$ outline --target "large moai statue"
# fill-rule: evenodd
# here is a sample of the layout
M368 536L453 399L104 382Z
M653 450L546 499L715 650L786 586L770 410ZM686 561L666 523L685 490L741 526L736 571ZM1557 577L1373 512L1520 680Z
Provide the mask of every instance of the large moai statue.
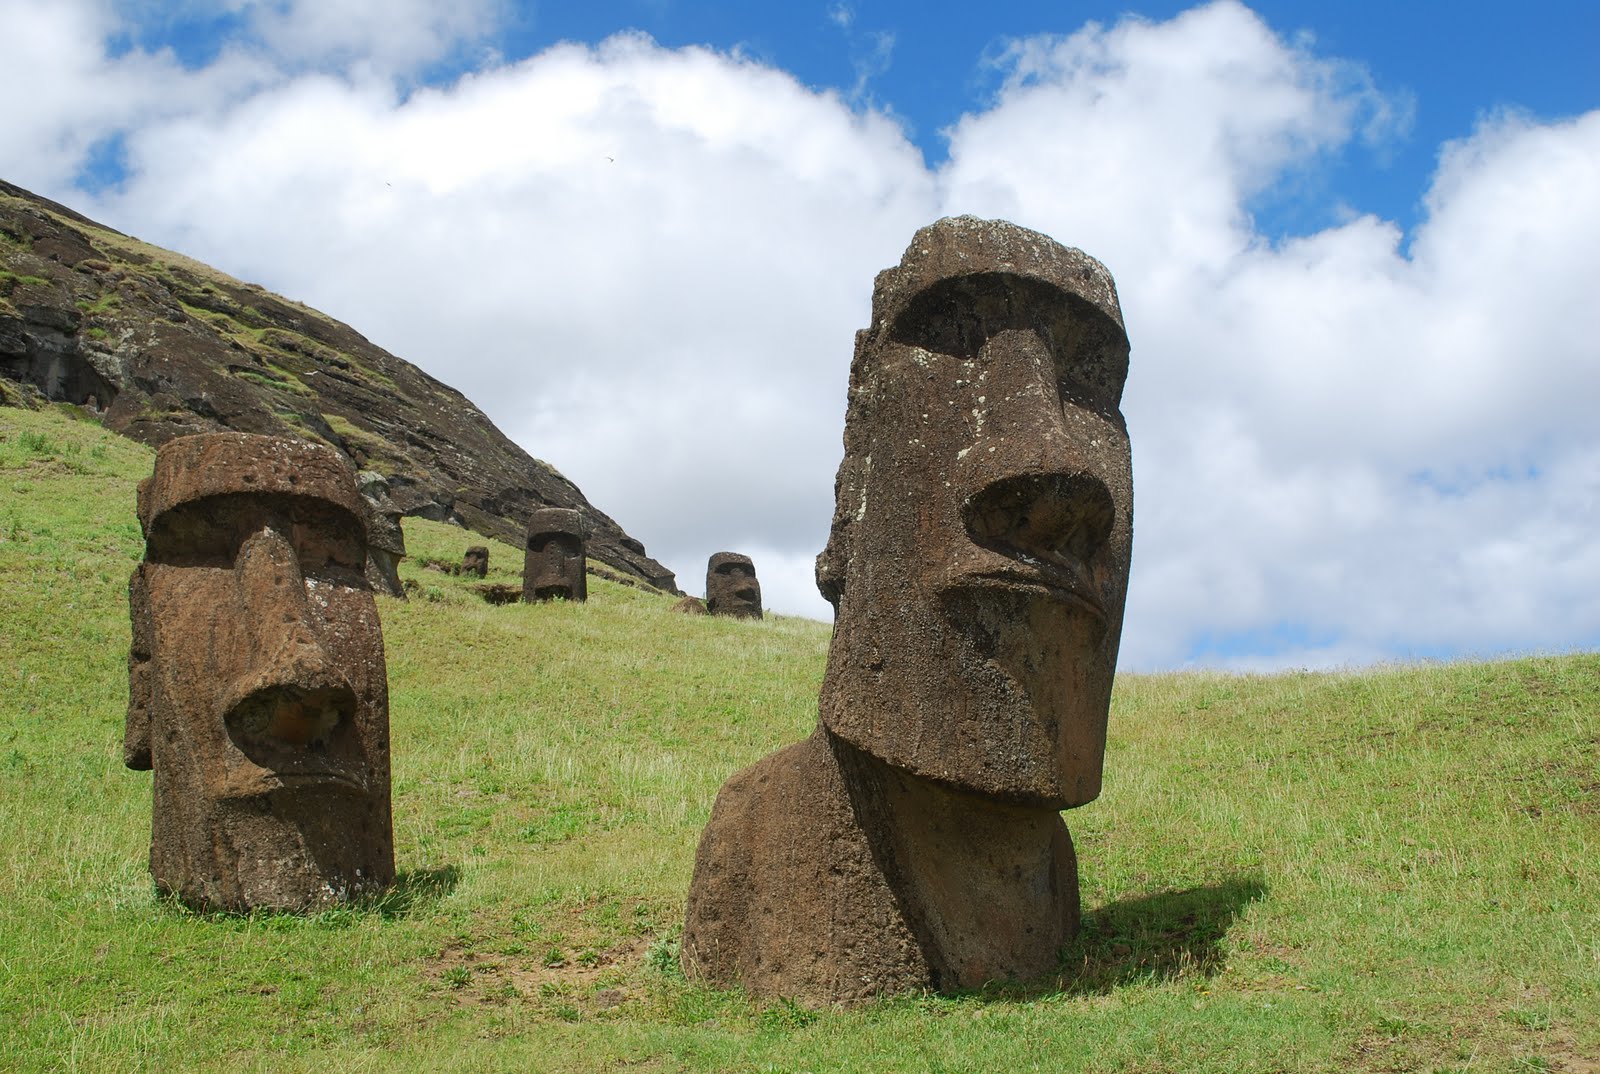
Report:
M387 684L381 627L366 576L366 512L353 471L332 448L295 440L234 432L175 438L158 451L153 476L139 485L139 516L147 548L129 583L132 639L124 760L131 769L154 769L150 869L159 888L196 907L234 910L315 908L386 887L394 881Z
M488 570L489 550L487 546L469 546L465 551L462 562L455 573L462 575L475 575L480 579L485 578Z
M585 537L581 512L576 509L545 507L533 511L527 533L522 598L527 603L553 600L586 601Z
M1109 700L1120 635L1132 537L1130 444L1119 408L1129 349L1112 278L1097 260L1013 224L961 217L919 230L899 265L876 278L871 327L857 334L832 532L817 565L818 588L836 607L836 620L814 735L733 775L720 791L697 853L682 944L682 965L698 980L816 1003L860 1001L882 993L970 988L995 979L1028 979L1050 972L1080 921L1076 860L1060 810L1088 803L1099 794Z
M375 591L404 600L405 592L397 571L398 563L406 554L401 523L402 513L390 497L387 478L371 470L357 474L358 488L367 505L368 545L365 575Z
M760 590L752 560L747 556L730 552L719 552L711 556L708 562L706 582L706 610L712 615L717 615L761 619L763 615Z

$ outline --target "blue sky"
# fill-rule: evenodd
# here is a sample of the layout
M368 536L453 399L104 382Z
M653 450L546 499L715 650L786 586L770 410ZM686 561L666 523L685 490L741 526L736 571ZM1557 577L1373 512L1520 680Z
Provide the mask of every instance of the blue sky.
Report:
M1600 75L1600 18L1594 5L1201 3L749 4L633 0L564 5L432 0L0 0L0 29L11 43L0 92L28 103L0 127L0 175L122 228L324 309L464 392L522 446L565 472L697 592L707 554L730 547L755 557L770 607L826 618L809 567L827 532L852 333L866 322L872 275L896 261L915 228L950 212L1007 217L1096 255L1116 276L1135 352L1124 402L1136 454L1135 558L1123 666L1274 668L1600 647L1600 447L1592 412L1600 386Z
M1346 204L1413 227L1424 209L1420 199L1443 142L1466 137L1484 114L1508 107L1548 119L1579 114L1600 102L1600 5L1574 0L1518 5L1468 3L1317 3L1265 0L1250 5L1275 29L1288 36L1308 35L1317 51L1351 60L1380 88L1410 105L1403 133L1376 146L1341 155L1332 166L1261 199L1256 207L1265 231L1293 234L1324 225ZM754 3L683 0L593 0L581 3L510 4L502 25L485 43L515 61L562 41L598 42L620 31L639 30L667 47L698 45L744 54L790 72L811 86L835 89L854 101L891 109L930 164L942 162L948 149L942 132L953 120L991 100L1000 76L990 62L1011 39L1042 33L1070 34L1090 20L1110 24L1129 14L1162 21L1194 5L1185 3L893 2ZM145 48L172 47L189 67L213 62L224 43L248 33L245 15L223 4L173 6L127 35ZM473 56L456 54L420 74L424 84L444 84L473 68Z

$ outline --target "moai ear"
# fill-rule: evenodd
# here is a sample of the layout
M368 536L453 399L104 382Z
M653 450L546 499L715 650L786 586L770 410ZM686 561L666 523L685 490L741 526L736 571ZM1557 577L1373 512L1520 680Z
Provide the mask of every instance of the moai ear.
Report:
M153 694L153 668L151 663L153 634L145 566L140 564L129 579L129 603L132 637L128 661L129 699L125 724L124 759L126 767L136 770L150 770L152 766L150 725Z

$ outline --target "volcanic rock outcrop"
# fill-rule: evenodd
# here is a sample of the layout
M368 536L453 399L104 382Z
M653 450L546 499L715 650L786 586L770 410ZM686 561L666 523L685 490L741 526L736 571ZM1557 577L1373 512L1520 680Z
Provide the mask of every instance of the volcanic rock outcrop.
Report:
M588 556L660 589L676 593L675 577L558 472L512 443L462 394L373 344L345 324L176 254L140 242L20 188L0 180L0 379L33 386L50 399L88 405L110 429L154 446L184 434L224 430L289 436L328 443L361 468L386 475L394 503L406 515L456 523L518 546L533 510L546 505L582 510L588 525ZM0 403L22 395L0 385Z
M139 515L147 549L129 584L132 633L124 758L130 769L154 769L150 869L159 889L199 908L305 910L384 888L394 881L387 681L382 636L373 594L366 580L366 511L348 463L330 447L282 438L218 432L170 440L158 452L153 476L139 486Z
M1090 802L1100 791L1107 716L1128 575L1132 528L1131 452L1119 407L1129 348L1111 275L1091 257L1010 223L947 218L919 231L899 264L876 278L870 327L857 335L832 531L817 565L817 585L838 613L813 736L731 776L719 793L696 857L682 944L682 966L698 980L816 1003L855 1002L883 993L971 988L993 979L1037 977L1051 971L1080 922L1076 860L1060 810Z

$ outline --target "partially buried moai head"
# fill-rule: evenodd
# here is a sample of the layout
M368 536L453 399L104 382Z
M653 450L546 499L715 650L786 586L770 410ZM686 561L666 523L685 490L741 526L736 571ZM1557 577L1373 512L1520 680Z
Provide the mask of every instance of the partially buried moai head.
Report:
M528 602L553 600L586 601L585 543L581 511L574 509L546 507L536 510L531 517L527 533L523 587L523 600Z
M300 441L232 432L173 439L158 451L154 475L139 487L139 512L147 549L129 584L133 635L125 758L131 768L154 768L151 868L158 887L195 906L232 909L316 907L386 886L394 880L386 671L377 609L364 572L367 550L364 512L352 471L332 449Z
M460 575L473 574L480 578L486 577L488 568L489 550L486 546L471 546L466 549L459 570Z
M827 729L892 766L981 793L1062 808L1089 802L1099 793L1110 692L1117 654L1131 551L1132 495L1129 441L1119 405L1130 352L1112 279L1099 261L1006 221L947 218L918 232L899 265L876 278L871 327L857 334L833 529L817 569L819 587L838 612L820 708Z
M759 619L763 617L760 588L752 560L744 555L728 552L720 552L711 556L708 563L706 585L706 607L709 614Z

